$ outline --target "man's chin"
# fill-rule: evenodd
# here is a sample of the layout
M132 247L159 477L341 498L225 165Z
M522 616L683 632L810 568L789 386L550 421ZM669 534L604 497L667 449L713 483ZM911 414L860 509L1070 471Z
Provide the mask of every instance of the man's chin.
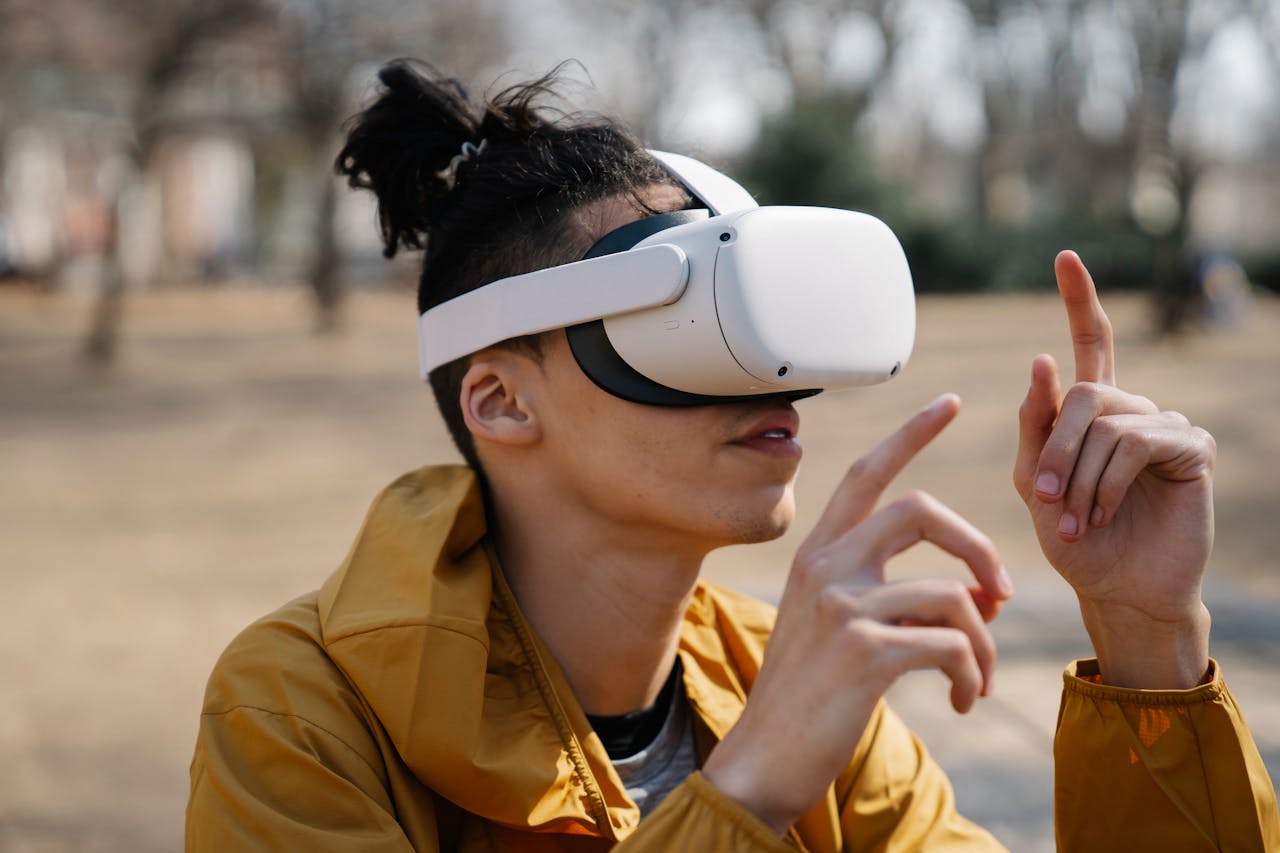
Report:
M772 541L781 537L788 531L794 518L794 513L790 511L780 511L771 515L753 518L740 518L732 527L731 541L727 543L736 545L757 544Z
M781 537L786 531L786 526L771 530L763 530L755 531L751 534L739 540L736 544L748 545L751 544L759 544L775 540Z

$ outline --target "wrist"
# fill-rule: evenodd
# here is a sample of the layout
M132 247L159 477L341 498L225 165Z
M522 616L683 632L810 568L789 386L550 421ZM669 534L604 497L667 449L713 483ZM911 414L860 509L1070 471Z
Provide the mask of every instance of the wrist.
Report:
M1189 689L1201 683L1209 667L1208 644L1210 617L1207 608L1198 599L1180 618L1155 618L1135 606L1093 601L1082 598L1080 602L1082 618L1097 657L1099 672L1104 684L1134 689L1173 690Z
M731 742L733 735L732 729L724 740L713 749L701 771L704 778L722 793L737 803L780 836L784 834L803 810L790 817L789 807L775 800L771 795L768 786L760 784L759 780L768 779L768 769L754 766L751 751L737 755Z

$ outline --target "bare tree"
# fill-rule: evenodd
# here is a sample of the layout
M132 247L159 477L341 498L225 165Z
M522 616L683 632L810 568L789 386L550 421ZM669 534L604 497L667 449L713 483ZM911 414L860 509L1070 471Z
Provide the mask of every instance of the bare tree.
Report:
M0 29L0 52L5 58L3 73L9 78L35 75L52 66L90 89L96 77L124 82L125 103L102 99L103 110L124 121L131 134L114 141L139 174L145 174L152 165L159 140L164 132L164 99L198 47L206 41L225 34L263 14L257 0L116 0L112 2L5 0L0 16L9 26ZM124 278L120 263L119 195L125 188L119 181L102 189L111 196L105 200L109 219L106 253L100 268L95 306L82 351L90 363L108 363L116 352L124 291ZM58 104L40 104L44 110Z
M171 3L159 2L112 3L115 13L128 10L133 13L138 30L150 33L137 73L138 82L130 117L135 136L134 143L129 149L137 175L150 173L163 130L163 99L183 72L194 51L207 40L227 33L262 16L265 11L256 0L216 0L212 2ZM112 224L108 255L102 267L99 293L85 345L85 355L92 363L106 363L114 358L118 342L124 292L124 275L121 265L118 217L120 206L118 202L110 205ZM116 186L117 194L124 188Z
M409 54L461 75L469 75L509 50L497 9L488 1L445 0L419 6L392 0L281 0L281 36L292 88L311 167L313 196L316 200L311 255L306 274L317 306L317 331L332 332L339 328L343 293L342 264L334 228L338 186L332 172L332 161L337 149L337 133L344 117L355 107L351 94L352 73L362 65Z
M123 98L104 97L102 111L128 131L114 142L131 165L130 176L145 176L153 170L164 139L184 128L186 119L174 113L174 92L197 89L219 74L210 45L254 42L257 50L288 82L292 106L287 115L272 117L270 130L252 126L252 119L230 114L217 119L251 137L267 133L300 135L308 155L315 209L311 254L306 275L315 296L318 330L336 329L342 290L341 263L333 228L336 201L332 162L340 120L355 107L351 89L353 69L398 55L419 55L443 67L469 73L508 51L500 8L490 0L447 0L421 5L392 0L19 0L0 0L0 87L13 88L53 67L83 83L80 88L122 91ZM125 294L118 215L124 183L108 188L109 236L96 290L97 297L82 351L91 363L109 363L116 353Z

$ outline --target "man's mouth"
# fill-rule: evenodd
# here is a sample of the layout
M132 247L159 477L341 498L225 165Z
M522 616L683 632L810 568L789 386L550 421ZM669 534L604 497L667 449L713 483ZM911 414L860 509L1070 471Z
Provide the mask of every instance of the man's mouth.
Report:
M781 456L798 457L802 451L796 439L799 425L798 417L794 409L788 408L768 412L757 418L740 433L738 437L730 442L734 446L740 447Z

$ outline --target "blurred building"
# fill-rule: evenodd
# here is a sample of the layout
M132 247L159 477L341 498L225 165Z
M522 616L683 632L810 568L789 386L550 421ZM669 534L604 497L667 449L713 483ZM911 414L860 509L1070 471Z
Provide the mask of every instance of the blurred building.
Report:
M142 72L94 74L71 59L63 66L36 65L5 80L6 104L0 115L0 268L53 286L88 287L97 279L95 267L112 255L130 286L266 275L295 280L305 276L316 234L315 220L325 182L334 180L315 162L317 146L329 157L336 126L320 141L310 137L297 94L298 78L288 64L296 56L282 47L278 18L266 17L191 41L161 82L148 81ZM357 203L368 239L344 240L344 248L356 255L378 252L369 208Z
M508 66L541 71L565 57L582 57L599 84L626 96L615 105L660 144L692 145L731 159L751 147L764 118L825 90L845 99L856 119L849 129L874 161L874 174L897 184L914 216L1013 231L1069 218L1127 223L1198 250L1280 254L1280 62L1274 56L1280 10L1257 20L1199 0L1157 5L1076 0L1062 4L960 0L768 0L748 5L719 0L666 0L659 4L549 0L444 0L423 7L398 0L175 0L171 3L0 0L0 47L13 57L0 73L0 267L69 285L92 279L84 267L112 254L129 283L204 281L242 275L294 279L310 276L318 246L331 242L348 262L372 261L379 249L368 197L335 189L329 168L341 121L367 91L373 67L392 54L424 55L467 79L487 80Z

